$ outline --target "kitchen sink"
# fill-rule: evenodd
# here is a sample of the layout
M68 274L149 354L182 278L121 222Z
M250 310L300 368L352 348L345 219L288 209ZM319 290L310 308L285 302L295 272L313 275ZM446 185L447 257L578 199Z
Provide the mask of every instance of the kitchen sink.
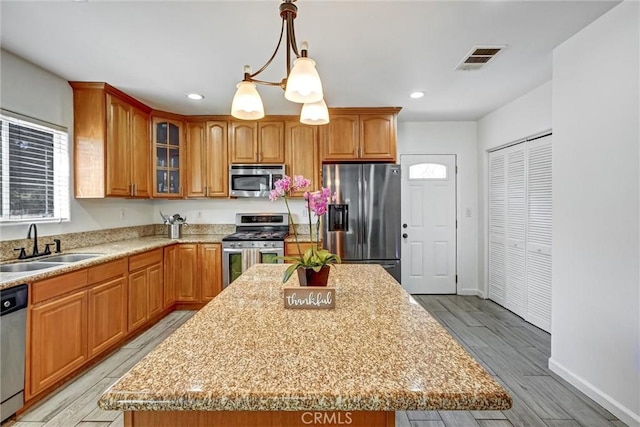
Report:
M63 266L68 264L102 256L102 254L73 253L75 254L70 254L56 255L31 261L18 262L5 264L0 264L0 272L11 273L36 271L51 268Z
M61 266L65 264L60 262L53 262L33 261L31 262L26 262L7 264L0 265L0 272L24 272L40 270Z
M84 254L77 253L73 254L69 254L59 255L48 257L41 261L45 262L72 263L102 256L102 254Z

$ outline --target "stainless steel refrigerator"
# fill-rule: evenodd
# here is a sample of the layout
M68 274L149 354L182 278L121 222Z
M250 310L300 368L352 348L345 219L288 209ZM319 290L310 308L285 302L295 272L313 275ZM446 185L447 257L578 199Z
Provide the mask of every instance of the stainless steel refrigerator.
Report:
M334 203L329 205L323 228L323 245L330 251L339 255L345 263L372 263L381 265L400 283L401 219L400 215L401 203L401 184L400 165L390 164L329 164L323 166L323 186L331 189L337 197Z

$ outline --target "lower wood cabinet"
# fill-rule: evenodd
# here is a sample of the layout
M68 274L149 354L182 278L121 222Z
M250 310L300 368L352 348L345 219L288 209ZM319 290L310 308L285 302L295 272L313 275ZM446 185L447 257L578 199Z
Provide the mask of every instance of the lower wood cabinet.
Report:
M199 278L201 293L201 302L208 302L222 291L222 282L221 265L222 252L220 244L198 244L198 260L200 277Z
M40 281L31 283L26 354L26 400L45 393L95 358L111 349L157 318L176 303L194 304L192 308L198 308L221 292L221 244L179 244L112 261L97 266L71 272Z
M120 275L88 290L88 356L92 357L100 353L114 344L123 339L127 332L127 283L124 275Z
M295 242L285 242L285 256L293 256L297 257L304 254L307 250L311 248L316 243L306 242L300 242L299 245ZM291 261L286 260L285 263L291 263Z
M174 304L176 299L176 278L177 274L175 269L178 245L172 245L164 248L164 264L163 262L164 274L163 305L165 309L168 308Z
M87 349L87 293L85 289L67 296L37 305L30 310L30 346L28 370L30 377L28 395L34 395L56 382L83 365L88 358Z
M163 282L164 284L163 265L163 249L158 249L129 257L128 302L128 330L132 331L142 326L150 319L162 312L164 305Z
M29 311L29 343L27 347L27 397L35 395L64 378L92 358L100 354L124 339L127 333L127 259L123 258L90 268L76 271L33 283L31 289L31 305Z
M165 249L165 278L173 283L169 286L175 286L175 301L179 303L205 303L211 300L222 290L221 271L222 254L221 245L217 243L209 244L178 244L173 250L169 250L170 254L167 258L167 249Z

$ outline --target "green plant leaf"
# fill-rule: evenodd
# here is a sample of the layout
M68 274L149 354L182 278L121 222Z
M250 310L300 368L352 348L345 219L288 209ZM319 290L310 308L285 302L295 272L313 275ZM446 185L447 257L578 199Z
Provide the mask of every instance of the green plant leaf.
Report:
M282 283L286 283L292 275L300 266L298 263L294 263L296 264L291 264L285 271L283 275Z

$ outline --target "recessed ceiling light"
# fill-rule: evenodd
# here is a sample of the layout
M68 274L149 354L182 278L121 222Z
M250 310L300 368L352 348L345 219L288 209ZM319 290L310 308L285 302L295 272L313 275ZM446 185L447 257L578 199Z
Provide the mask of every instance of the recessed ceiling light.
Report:
M204 99L204 96L200 94L194 93L190 93L186 95L189 99L195 100L199 100Z
M423 91L417 91L410 94L410 97L414 99L422 98L425 94L425 92Z

